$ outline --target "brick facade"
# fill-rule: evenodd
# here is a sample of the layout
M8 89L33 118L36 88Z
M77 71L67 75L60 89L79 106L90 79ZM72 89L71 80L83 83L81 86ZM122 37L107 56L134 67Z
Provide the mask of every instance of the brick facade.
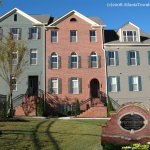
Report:
M106 85L105 66L105 62L103 46L102 32L102 28L92 28L90 24L84 20L74 14L72 14L72 15L62 21L56 25L56 29L48 29L46 32L46 91L48 94L48 80L51 78L61 78L62 80L62 94L57 94L58 97L61 97L61 99L69 98L69 102L73 102L76 98L80 100L85 100L89 98L90 96L90 82L92 79L96 79L99 81L100 85L100 90L104 93L106 93ZM82 78L82 93L78 94L72 94L68 93L68 79L70 78L73 77ZM76 52L78 56L81 56L81 68L74 69L68 68L68 56L70 56L72 52ZM49 57L50 56L52 52L56 52L60 57L61 55L61 67L58 69L49 69L48 65ZM88 57L93 51L97 53L98 56L101 56L101 67L99 68L88 68ZM75 43L70 42L70 30L76 30L77 32L77 42ZM96 30L97 36L97 42L90 42L90 38L89 33L90 30ZM58 31L58 42L56 43L51 43L51 31ZM76 21L71 23L70 19L75 17Z

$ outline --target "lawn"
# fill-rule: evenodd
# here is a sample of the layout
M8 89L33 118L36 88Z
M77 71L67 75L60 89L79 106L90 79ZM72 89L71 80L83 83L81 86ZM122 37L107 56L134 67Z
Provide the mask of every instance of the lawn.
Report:
M0 135L0 150L102 150L102 148L100 142L101 125L106 123L106 120L67 120L47 119L25 119L21 121L16 121L0 122L0 130L2 130L3 135Z

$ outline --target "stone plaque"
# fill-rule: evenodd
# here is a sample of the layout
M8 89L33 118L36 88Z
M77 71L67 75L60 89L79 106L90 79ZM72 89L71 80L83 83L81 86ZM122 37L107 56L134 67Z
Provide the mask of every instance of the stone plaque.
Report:
M137 114L128 114L124 116L120 119L120 123L121 127L127 130L140 130L145 125L144 122L145 121L143 117Z

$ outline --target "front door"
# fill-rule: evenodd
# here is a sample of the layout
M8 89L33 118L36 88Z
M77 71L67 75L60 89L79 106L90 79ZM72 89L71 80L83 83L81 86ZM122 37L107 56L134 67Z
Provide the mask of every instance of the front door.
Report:
M91 98L95 98L99 97L99 92L100 88L99 85L99 81L96 79L92 79L90 83L90 92Z
M37 95L38 93L38 76L29 76L28 83L28 94L31 96Z

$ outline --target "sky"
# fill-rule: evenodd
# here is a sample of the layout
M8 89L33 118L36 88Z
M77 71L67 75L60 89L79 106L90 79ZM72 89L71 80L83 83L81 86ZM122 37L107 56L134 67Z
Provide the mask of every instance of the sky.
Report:
M54 17L60 17L64 15L69 12L69 11L74 9L75 10L86 16L90 16L93 17L97 16L107 25L106 29L118 29L123 25L130 21L139 27L146 32L150 34L150 0L3 0L3 3L1 7L0 5L0 15L2 15L14 8L18 8L28 14L50 14ZM130 5L136 5L134 6L128 6ZM135 6L137 5L142 5L142 6ZM148 5L144 6L146 4ZM118 6L113 6L116 5Z

